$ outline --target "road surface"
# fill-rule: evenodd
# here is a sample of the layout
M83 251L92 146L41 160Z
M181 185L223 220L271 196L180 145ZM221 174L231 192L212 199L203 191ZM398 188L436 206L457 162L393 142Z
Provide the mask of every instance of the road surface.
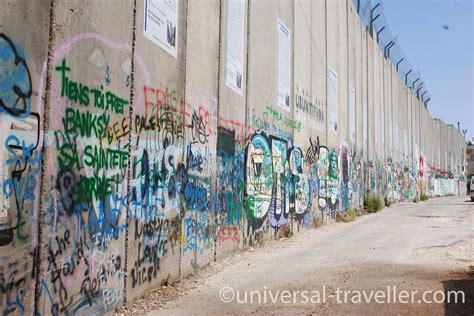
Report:
M385 314L474 315L474 279L468 271L470 266L474 265L474 206L466 195L434 199L416 204L398 204L374 214L363 216L350 223L338 223L309 230L284 240L270 242L261 247L240 253L213 264L203 271L180 283L165 289L159 289L129 307L128 312L146 312L150 315L263 314L287 315L292 314ZM464 291L464 305L460 292L450 294L450 303L446 303L449 290ZM380 292L375 302L376 292ZM458 303L453 303L457 295Z

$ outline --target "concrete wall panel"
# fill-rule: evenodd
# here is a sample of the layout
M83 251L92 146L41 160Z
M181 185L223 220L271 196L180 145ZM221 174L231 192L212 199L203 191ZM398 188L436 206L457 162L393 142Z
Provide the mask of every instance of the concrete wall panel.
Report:
M45 75L48 47L50 8L50 1L2 1L0 15L0 165L0 312L4 314L33 313L35 286L35 263L38 258L38 221L40 202L41 163L43 146L43 121L45 114L43 98L45 91ZM14 86L20 88L15 92Z
M54 7L53 43L50 92L47 101L50 108L45 117L45 132L47 144L43 164L48 176L44 177L43 183L45 198L40 219L41 274L38 307L41 312L47 314L105 313L111 311L124 300L124 276L126 272L125 246L127 226L127 174L129 158L128 141L129 114L131 89L129 80L132 48L134 3L129 1L118 4L113 1L79 3L75 1L69 1ZM120 27L104 19L104 11L120 21Z
M244 191L245 164L244 159L248 124L246 120L247 70L247 55L248 47L247 43L248 27L247 19L249 6L246 0L243 4L244 8L243 17L244 28L243 46L244 52L243 56L242 95L234 91L225 84L226 78L226 55L228 36L227 24L228 24L229 1L221 1L221 17L220 24L221 46L219 70L219 81L217 117L217 162L216 167L217 195L214 201L216 217L217 240L215 250L217 259L244 247L245 224Z

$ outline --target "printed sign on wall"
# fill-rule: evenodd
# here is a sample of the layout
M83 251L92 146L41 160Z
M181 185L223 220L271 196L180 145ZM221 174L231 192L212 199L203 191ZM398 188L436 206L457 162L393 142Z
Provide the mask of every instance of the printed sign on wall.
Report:
M245 4L243 0L227 0L227 7L226 46L226 58L225 62L226 68L226 77L225 84L235 92L242 96L243 94L243 73L244 51L244 18Z
M178 31L178 4L179 0L144 0L144 30L143 32L145 36L168 53L177 59Z
M398 154L400 148L399 131L399 126L395 121L394 126L394 136L393 134L394 140L394 148Z
M328 67L328 101L329 123L329 129L332 133L337 134L338 132L338 77L336 72L330 67Z
M365 99L363 102L363 145L365 149L367 146L367 114L368 116L367 107L367 102Z
M381 111L381 119L380 117L381 123L381 139L383 148L385 148L385 113L383 109Z
M407 160L408 158L408 134L407 130L403 130L403 152L404 160Z
M277 104L281 107L290 112L290 102L291 68L291 31L284 25L282 21L278 19L277 23L278 33L278 48L277 59L278 57L277 70L278 82L277 89L278 93L277 98Z
M350 141L355 142L355 124L356 126L355 120L356 122L355 113L355 90L353 86L349 85L349 137Z
M379 149L380 135L380 119L379 112L380 111L376 110L374 112L375 131L374 133L375 147L377 150L377 152L380 148Z

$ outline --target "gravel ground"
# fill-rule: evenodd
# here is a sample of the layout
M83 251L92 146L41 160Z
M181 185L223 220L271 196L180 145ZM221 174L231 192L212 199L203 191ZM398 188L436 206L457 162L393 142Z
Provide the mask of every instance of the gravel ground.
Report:
M360 217L350 223L339 223L305 231L291 238L267 243L260 247L241 252L208 266L193 276L165 288L159 288L121 309L119 313L141 315L203 315L240 314L307 315L311 314L392 315L406 314L425 315L474 315L474 204L465 196L456 196L429 200L415 204L397 204L378 213ZM421 294L427 290L426 299L441 301L444 295L435 291L462 290L465 296L465 303L423 303ZM401 295L401 291L415 291L413 303L394 302L393 295ZM376 301L371 291L384 291L386 296ZM227 299L232 301L224 302L220 295ZM344 302L344 291L348 293ZM289 291L290 297L282 292ZM303 291L307 291L306 300ZM393 299L388 302L388 295Z

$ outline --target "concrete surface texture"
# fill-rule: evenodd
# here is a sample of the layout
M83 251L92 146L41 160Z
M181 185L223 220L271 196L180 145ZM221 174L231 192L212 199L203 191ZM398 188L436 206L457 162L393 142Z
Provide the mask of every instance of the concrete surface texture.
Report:
M378 213L358 218L353 223L324 226L314 230L308 230L292 238L266 244L212 265L201 273L168 289L162 288L129 307L128 312L142 312L148 315L216 315L220 314L331 315L470 315L474 309L474 283L468 274L468 265L474 261L474 237L471 232L474 219L474 208L466 196L436 198L425 202L395 205ZM463 304L460 295L456 305L452 296L449 304L442 301L442 295L438 291L446 293L451 290L462 291L465 295ZM390 298L379 295L377 304L373 295L369 304L370 291L383 291L389 296L392 290ZM399 299L399 292L409 291L410 299ZM366 290L366 297L357 297ZM291 293L290 297L284 295L285 290ZM411 300L412 291L417 291ZM348 293L344 302L344 292Z
M349 0L327 1L133 0L114 1L0 0L0 311L5 314L105 314L156 287L183 278L236 251L292 233L301 232L319 222L329 222L352 209L360 210L369 192L396 202L411 201L424 195L437 196L457 194L465 187L463 135L453 126L432 118L410 87L404 85L392 64L388 63Z

